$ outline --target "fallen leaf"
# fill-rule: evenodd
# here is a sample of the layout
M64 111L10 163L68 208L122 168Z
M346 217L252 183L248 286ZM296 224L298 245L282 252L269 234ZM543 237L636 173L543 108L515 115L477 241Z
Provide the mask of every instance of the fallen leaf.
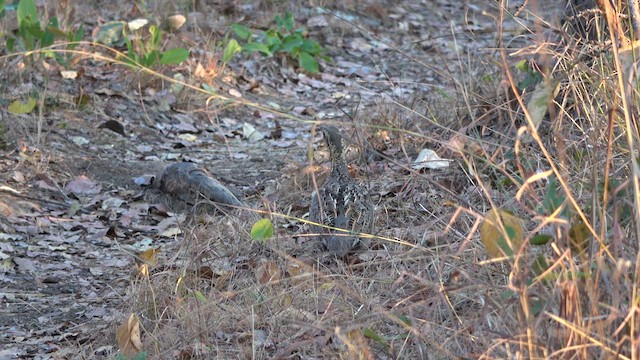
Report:
M78 75L78 72L76 71L61 71L61 76L65 79L76 79Z
M36 99L30 98L26 102L22 102L18 100L15 101L10 104L8 108L8 111L13 114L26 114L31 112L36 107L37 103Z
M526 106L532 122L536 129L538 128L548 110L549 104L557 94L559 90L560 81L550 78L545 81L538 84L533 92L529 101ZM532 138L528 137L525 139L532 140Z
M149 21L146 19L139 18L129 22L128 25L129 29L133 31L137 30L145 26Z
M265 136L261 133L252 125L248 123L244 123L243 126L243 137L247 139L251 142L256 142L262 140Z
M451 160L441 158L437 155L435 151L428 149L422 149L419 154L412 164L412 168L419 170L424 168L433 169L437 169L448 168Z
M121 351L128 356L132 356L138 353L142 349L142 345L140 335L140 327L139 320L135 314L131 314L127 321L118 327L116 335L116 338Z
M142 261L154 267L157 266L157 255L160 251L160 248L151 248L141 253L139 256Z
M511 256L518 251L524 240L524 229L521 220L516 216L503 210L496 209L492 209L485 217L480 228L480 232L481 240L485 246L487 254L492 258L500 258L506 256ZM498 216L502 220L506 233L503 232L498 222Z
M272 261L263 261L256 270L256 277L258 281L262 284L268 284L266 283L276 282L280 281L281 277L281 273L279 268L276 262Z
M177 30L181 28L184 24L186 21L186 17L183 15L178 14L178 15L169 16L167 19L167 23L169 30Z
M87 176L82 175L77 177L66 184L64 188L65 192L73 194L78 197L85 196L96 195L100 193L102 189L102 186L86 177Z

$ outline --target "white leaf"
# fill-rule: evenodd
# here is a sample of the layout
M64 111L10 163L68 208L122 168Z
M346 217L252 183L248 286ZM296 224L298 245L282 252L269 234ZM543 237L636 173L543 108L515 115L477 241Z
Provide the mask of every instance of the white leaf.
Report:
M141 19L137 19L130 22L128 24L129 29L133 31L137 30L145 26L148 22L148 20L140 18Z
M251 142L256 142L262 140L265 136L261 133L252 125L248 123L244 123L243 126L243 136Z
M422 168L437 169L448 168L451 160L445 159L440 158L433 150L427 149L423 149L414 161L412 167L417 170L424 169Z
M76 79L78 75L77 71L61 71L61 76L65 79Z

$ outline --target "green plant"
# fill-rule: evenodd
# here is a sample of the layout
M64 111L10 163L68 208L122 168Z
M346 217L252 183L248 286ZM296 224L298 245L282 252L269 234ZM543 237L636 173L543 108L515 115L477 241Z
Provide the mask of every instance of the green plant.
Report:
M168 65L179 64L186 60L189 55L189 51L183 48L173 48L162 52L160 51L161 35L161 29L155 25L151 25L149 28L149 39L145 42L139 41L137 47L129 36L124 36L127 47L129 57L134 61L146 67L151 67L157 64Z
M532 68L529 62L525 60L521 60L515 66L520 72L524 74L524 78L519 82L518 82L517 86L520 91L524 91L526 89L532 89L539 83L543 80L543 76L539 72Z
M241 49L243 51L252 54L258 52L268 56L283 54L298 62L299 66L306 71L314 74L319 71L318 58L328 61L328 57L323 54L327 51L316 41L306 38L306 34L302 28L295 29L295 21L291 13L287 12L284 17L276 16L275 19L276 27L270 29L265 32L261 32L255 33L246 27L237 23L230 26L235 35L243 42L242 46L233 40L230 40L224 53L230 57Z
M165 65L180 64L188 58L189 54L188 50L181 48L173 48L165 51L161 51L162 36L162 31L157 25L150 25L148 32L148 39L142 40L145 37L141 29L149 22L144 19L138 19L127 23L120 21L116 21L105 24L100 29L97 35L96 41L105 45L112 47L126 46L127 55L121 59L130 64L138 64L148 68L158 64Z
M52 45L56 38L65 40L69 42L68 49L73 49L78 45L75 43L82 39L84 31L81 26L75 31L66 32L60 29L58 20L55 16L49 20L47 25L43 27L39 20L37 9L34 0L20 0L16 7L5 5L4 1L0 2L0 14L6 11L15 11L19 27L17 32L14 37L8 37L6 40L6 46L9 51L32 51L38 48L45 48ZM63 63L67 61L61 53L43 52L47 56L55 57L58 62Z
M252 227L251 231L251 235L252 239L261 242L264 246L269 238L273 237L273 225L270 219L261 219L256 222Z

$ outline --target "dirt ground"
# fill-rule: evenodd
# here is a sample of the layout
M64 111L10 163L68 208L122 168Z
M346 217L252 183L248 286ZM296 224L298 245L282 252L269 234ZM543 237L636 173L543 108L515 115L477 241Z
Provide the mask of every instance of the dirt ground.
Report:
M168 46L187 46L192 56L180 66L157 69L169 77L180 72L194 87L207 81L219 96L207 102L207 96L186 88L169 101L166 97L170 83L148 74L87 57L68 66L82 75L75 79L64 79L54 61L20 56L3 58L0 90L3 105L34 92L43 97L42 113L15 115L0 107L4 144L0 153L0 327L0 359L45 359L114 358L121 351L116 338L117 329L134 313L140 320L143 348L149 358L432 358L477 358L497 334L492 319L502 317L482 300L502 275L479 265L485 255L473 232L476 221L473 212L483 213L490 207L469 176L469 169L455 159L447 169L414 171L410 165L422 148L434 149L442 158L453 158L446 146L468 122L470 98L495 98L501 74L491 65L498 61L495 2L480 1L438 1L352 2L322 6L313 2L201 2L189 13L163 2L149 2L143 14L140 4L113 2L68 3L75 11L51 2L45 10L67 20L70 26L84 23L87 35L104 21L158 18L178 12L188 16L184 28L166 36ZM321 184L328 171L326 152L313 121L330 122L341 127L353 146L348 158L353 176L368 187L379 212L371 250L340 261L321 256L322 247L307 235L305 222L315 181ZM253 29L268 29L275 15L288 11L328 52L331 62L323 62L319 75L304 74L288 60L238 54L225 69L214 68L208 78L194 71L216 57L211 54L235 21ZM195 162L236 193L247 206L245 211L197 212L159 196L135 180L179 161ZM264 247L249 236L253 221L270 217L275 227L274 236ZM526 13L504 23L514 31L502 41L527 41L518 24L528 22ZM150 249L159 249L147 277L140 274L141 254ZM242 134L245 123L253 126L265 137L254 142ZM114 119L124 127L121 134L104 126ZM89 99L83 106L77 102L81 94ZM371 148L383 156L369 156Z

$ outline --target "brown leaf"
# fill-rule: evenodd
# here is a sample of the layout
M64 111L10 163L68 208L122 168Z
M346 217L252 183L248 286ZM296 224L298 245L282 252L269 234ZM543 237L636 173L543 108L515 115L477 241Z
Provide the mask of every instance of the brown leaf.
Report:
M157 264L157 255L160 251L160 248L153 249L153 248L147 250L140 254L140 258L145 262L151 264L149 265L156 266Z
M116 338L121 351L128 356L132 356L140 352L142 348L142 345L140 335L140 327L139 320L135 314L131 314L127 321L118 327Z
M496 209L492 209L485 217L480 228L480 234L482 242L484 243L487 254L492 258L498 258L506 256L510 256L517 253L524 239L524 230L521 220L516 216L503 210ZM498 216L502 221L506 235L498 221Z
M263 284L280 281L281 274L277 264L273 261L264 261L259 266L256 271L256 276L259 282Z
M93 181L86 177L87 176L82 175L77 177L69 182L63 189L68 193L72 193L78 197L85 196L94 195L99 194L102 188L100 184Z

